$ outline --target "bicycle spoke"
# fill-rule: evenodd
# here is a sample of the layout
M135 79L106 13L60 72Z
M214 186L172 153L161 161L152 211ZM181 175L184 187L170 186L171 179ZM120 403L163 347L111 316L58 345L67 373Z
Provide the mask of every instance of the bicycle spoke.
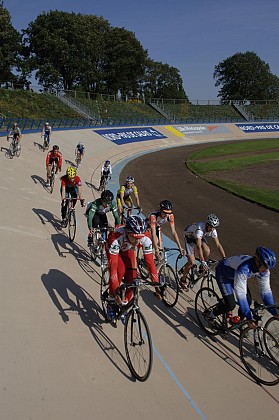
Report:
M162 296L164 303L169 307L173 307L177 303L179 292L179 288L177 278L173 269L169 264L165 264L160 267L159 272L159 276L160 282L163 282L163 285L161 286Z
M208 312L217 304L218 304L219 300L217 293L213 290L208 288L202 288L197 292L195 300L195 311L198 323L204 331L211 335L217 335L220 331L223 321L222 315L218 316L214 321L215 322L208 321L207 316Z
M261 327L253 328L248 327L242 331L240 338L239 346L241 359L249 374L258 382L265 385L274 385L279 383L278 349L278 341L270 334L268 330L261 329ZM277 363L273 360L277 356Z
M129 368L132 374L140 381L145 381L149 377L152 367L153 356L151 338L148 325L142 313L138 310L132 310L128 313L124 331L125 349Z

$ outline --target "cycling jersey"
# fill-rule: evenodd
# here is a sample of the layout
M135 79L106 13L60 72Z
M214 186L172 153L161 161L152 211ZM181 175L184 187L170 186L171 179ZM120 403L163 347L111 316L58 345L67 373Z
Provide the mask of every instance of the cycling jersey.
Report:
M132 185L129 189L126 185L122 185L118 191L117 192L117 198L120 198L120 193L122 193L124 194L123 199L124 197L124 201L129 198L132 193L137 194L138 192L137 187L134 185Z
M246 255L239 255L230 257L220 262L216 268L216 277L222 296L232 295L234 289L240 308L244 315L248 320L252 319L252 316L247 298L247 284L248 278L254 277L257 279L262 299L265 305L273 305L274 303L273 295L270 286L270 271L268 270L259 274L257 266L253 257ZM274 309L269 310L272 314L276 314L276 310Z
M104 164L103 163L101 170L101 175L108 176L112 174L112 168L110 164L107 166Z
M76 175L74 179L68 179L70 178L66 175L65 175L61 177L61 187L65 186L67 188L75 188L82 185L80 178L77 176Z
M123 278L127 282L132 282L137 275L137 267L135 251L135 247L129 242L127 234L124 227L121 227L110 233L106 244L110 275L110 293L113 294L120 284ZM137 248L142 247L145 260L152 280L150 281L158 282L158 275L154 261L153 255L152 242L147 232L144 237L140 239ZM131 297L132 293L131 291L126 293L127 298Z
M81 155L85 154L84 153L84 146L82 145L77 145L76 149L80 152Z
M46 166L50 165L54 160L57 164L58 168L61 168L62 166L62 155L60 151L59 151L56 153L52 152L54 151L49 151L46 157Z
M201 239L207 236L214 238L218 238L217 230L214 228L209 232L206 231L206 222L198 222L187 226L184 230L184 234L186 238L193 239L201 238Z
M174 216L172 213L167 215L167 217L162 218L160 215L160 211L158 210L156 211L151 213L146 220L149 226L154 226L154 225L158 228L159 228L164 224L168 222L171 225L175 224L174 223Z
M95 215L96 214L103 215L109 212L112 212L114 217L115 222L116 226L120 224L120 219L118 214L117 207L115 201L112 202L110 206L104 207L101 198L98 198L87 206L86 214L88 217L88 225L89 229L92 229L92 222Z
M19 138L21 135L21 131L19 127L16 128L10 131L9 135L13 135L13 139Z

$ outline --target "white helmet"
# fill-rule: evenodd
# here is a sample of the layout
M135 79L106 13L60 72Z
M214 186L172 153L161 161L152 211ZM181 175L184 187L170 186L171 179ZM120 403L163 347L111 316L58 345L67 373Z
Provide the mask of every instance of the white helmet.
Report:
M47 122L46 121L45 126L49 126L49 123Z
M219 226L219 222L220 223L218 218L215 214L212 214L208 215L207 219L207 223L211 226L215 228L215 227Z

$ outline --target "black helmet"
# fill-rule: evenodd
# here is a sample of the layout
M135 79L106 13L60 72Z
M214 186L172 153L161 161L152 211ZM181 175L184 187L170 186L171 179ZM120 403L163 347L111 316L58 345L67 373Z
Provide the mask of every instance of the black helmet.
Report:
M59 146L58 145L54 145L53 148L53 152L55 150L59 150Z
M172 213L173 206L171 202L168 200L164 200L160 202L160 209L165 213L170 213L168 214Z
M261 261L268 269L274 268L274 267L276 264L276 257L275 253L271 250L267 248L263 247L257 247L256 250L256 255Z
M131 233L134 236L139 238L143 237L147 229L147 225L145 220L139 216L137 215L132 215L127 218L125 226L127 233Z
M107 204L113 203L112 202L114 198L114 197L113 193L109 190L106 190L101 193L101 200Z

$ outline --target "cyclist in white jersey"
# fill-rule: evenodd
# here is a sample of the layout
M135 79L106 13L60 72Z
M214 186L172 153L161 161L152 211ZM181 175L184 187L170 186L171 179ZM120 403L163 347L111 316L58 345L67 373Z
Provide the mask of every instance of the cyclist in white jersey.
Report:
M224 249L219 240L218 235L216 228L220 224L218 217L214 214L210 214L205 222L200 222L189 225L185 228L184 233L186 255L188 260L184 268L183 275L180 281L180 285L183 289L187 289L187 278L189 271L195 263L195 249L198 255L197 255L201 262L201 269L207 272L208 268L206 261L208 258L210 253L210 249L207 242L206 237L212 237L219 252L222 258L226 258Z

